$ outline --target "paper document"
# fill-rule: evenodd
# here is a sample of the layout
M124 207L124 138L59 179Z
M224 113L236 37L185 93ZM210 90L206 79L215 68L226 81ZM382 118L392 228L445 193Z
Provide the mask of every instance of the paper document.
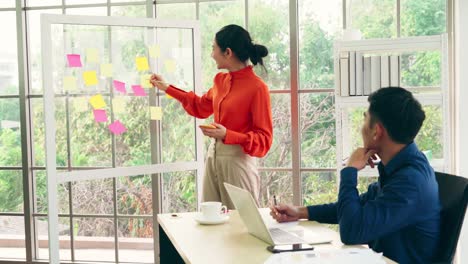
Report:
M271 255L264 264L300 264L304 263L311 264L329 264L336 263L359 264L364 264L369 263L375 264L386 263L381 253L377 253L370 249L366 248L342 248L344 249L326 250L317 250L293 252L287 252Z

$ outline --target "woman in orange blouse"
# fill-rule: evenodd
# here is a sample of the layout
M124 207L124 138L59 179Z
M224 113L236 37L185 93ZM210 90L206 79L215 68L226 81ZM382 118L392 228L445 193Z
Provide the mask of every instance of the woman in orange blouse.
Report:
M214 114L214 120L213 127L200 127L204 135L213 138L207 153L205 176L203 182L203 201L220 201L229 208L234 208L222 182L226 182L250 191L258 204L260 180L256 164L256 157L264 157L271 147L273 134L272 127L272 119L269 89L262 79L255 74L252 66L248 64L249 58L253 65L259 64L263 67L263 58L269 54L265 46L252 43L250 35L245 29L236 25L229 25L222 28L215 36L212 47L212 57L215 61L218 69L226 69L228 73L220 72L215 77L213 86L204 96L198 96L192 92L188 92L166 84L161 75L153 74L150 81L154 86L180 101L187 113L195 117L204 119Z

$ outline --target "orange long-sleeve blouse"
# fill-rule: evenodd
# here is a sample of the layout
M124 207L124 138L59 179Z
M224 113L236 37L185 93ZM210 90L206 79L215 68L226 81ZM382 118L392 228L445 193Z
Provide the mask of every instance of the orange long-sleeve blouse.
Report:
M273 135L271 107L269 90L266 84L254 72L252 66L248 66L238 71L226 73L218 73L214 79L214 85L207 93L202 96L198 96L194 93L185 91L170 85L166 91L166 93L178 100L189 114L195 117L205 119L214 113L214 121L225 126L227 130L225 138L223 142L226 144L238 144L243 148L244 152L252 156L261 157L265 156L271 147Z

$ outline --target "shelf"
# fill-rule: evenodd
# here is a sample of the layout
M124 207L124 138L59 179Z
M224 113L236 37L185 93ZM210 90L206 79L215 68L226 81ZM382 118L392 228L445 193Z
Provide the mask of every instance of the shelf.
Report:
M335 99L335 102L337 106L339 105L343 105L344 107L357 106L367 106L368 102L367 100L368 96L341 96L337 95ZM443 102L441 94L433 93L413 93L414 96L421 104L426 105L435 105L442 104Z
M348 85L349 93L347 93L345 88L343 94L347 95L353 91L357 93L366 91L363 87L357 88L357 83L368 84L369 80L358 80L356 68L365 67L364 61L358 64L357 53L380 57L384 57L390 54L399 54L410 52L440 51L440 85L429 87L413 87L407 88L423 106L434 105L439 106L442 112L442 119L440 125L441 132L440 143L443 147L443 155L441 159L431 160L431 166L438 171L448 171L452 164L451 139L450 129L451 125L448 98L448 57L447 34L433 36L426 36L392 39L379 39L348 41L336 41L334 47L335 89L336 133L336 145L337 173L342 169L341 162L344 155L349 155L355 143L350 138L356 134L355 123L351 123L348 114L353 107L369 107L368 96L341 96L341 84ZM390 63L389 83L392 84L392 73L397 71L397 83L401 84L401 63L399 59L397 68L392 68ZM379 176L376 168L372 169L368 167L359 172L360 177ZM341 77L348 78L342 83ZM342 74L343 69L349 73ZM375 91L375 83L371 86ZM381 87L386 82L381 81ZM365 68L360 69L366 72ZM343 65L339 63L349 63Z

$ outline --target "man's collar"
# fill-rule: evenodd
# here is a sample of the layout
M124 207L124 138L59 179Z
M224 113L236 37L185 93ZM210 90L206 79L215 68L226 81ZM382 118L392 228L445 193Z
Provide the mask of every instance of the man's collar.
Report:
M385 174L389 175L393 174L393 172L401 167L407 162L408 158L418 152L418 148L414 142L411 142L411 143L407 145L390 160L385 166L381 163L379 165L379 169L380 171L384 170Z

